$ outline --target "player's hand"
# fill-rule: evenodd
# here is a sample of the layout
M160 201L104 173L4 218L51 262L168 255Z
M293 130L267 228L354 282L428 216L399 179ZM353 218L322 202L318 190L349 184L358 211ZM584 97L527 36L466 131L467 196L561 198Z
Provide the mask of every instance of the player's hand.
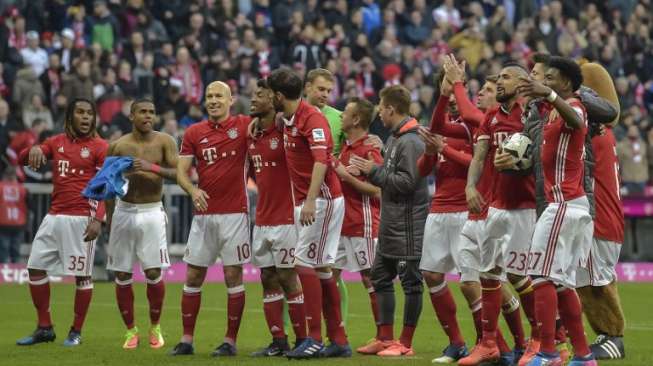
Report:
M477 214L482 212L482 208L485 204L485 201L481 195L475 187L467 187L465 190L466 195L466 199L470 213L475 213Z
M95 240L99 235L101 231L101 222L95 218L91 218L91 220L87 226L84 235L84 241L87 242Z
M552 89L537 81L527 77L519 76L520 84L517 88L517 92L522 95L526 97L535 98L546 97L551 93Z
M452 88L453 88L451 83L445 76L445 79L444 77L440 86L440 95L443 96L448 97L450 96L452 92Z
M198 188L195 188L191 193L191 197L193 204L194 208L198 211L202 212L207 210L208 209L208 205L207 200L210 199L209 195L204 191Z
M346 167L347 172L352 175L355 176L360 176L361 174L361 170L356 167L352 165L350 165Z
M39 146L35 146L30 149L28 159L28 163L29 167L33 170L38 170L43 165L47 163L47 159L44 154L42 150Z
M381 150L383 149L384 145L383 141L376 135L373 134L369 134L367 138L364 142L365 145L370 145L376 149Z
M444 137L440 135L432 133L425 128L419 128L418 132L420 136L425 143L425 153L428 155L435 155L441 153L445 146Z
M507 152L503 152L503 149L498 149L495 153L494 160L493 162L496 169L500 171L514 169L516 169L515 159L511 154Z
M139 158L134 158L133 161L132 166L132 170L135 172L149 172L151 171L152 163L143 159Z
M302 226L308 226L312 225L315 221L316 205L315 199L305 199L304 203L300 212L300 222Z
M365 159L355 155L352 155L350 162L352 165L366 175L370 173L376 164L371 160Z
M443 56L444 60L443 67L445 71L445 76L451 85L455 84L457 82L463 82L465 74L465 61L458 63L453 54Z
M334 170L340 179L344 181L348 174L346 167L342 163L338 162L337 163L334 169Z

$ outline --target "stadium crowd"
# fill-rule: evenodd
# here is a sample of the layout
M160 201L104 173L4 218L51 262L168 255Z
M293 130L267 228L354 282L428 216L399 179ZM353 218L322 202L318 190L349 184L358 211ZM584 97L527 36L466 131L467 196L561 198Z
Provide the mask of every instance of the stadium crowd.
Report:
M128 113L132 100L143 97L153 98L159 115L156 127L180 140L186 127L205 118L202 102L204 87L214 80L227 80L237 100L233 113L247 113L257 79L285 64L302 73L320 66L331 71L338 79L329 103L342 110L349 97L360 96L375 101L381 87L402 83L412 92L411 114L423 124L428 124L435 104L436 78L443 56L452 51L467 61L469 96L476 96L485 75L497 74L504 62L513 60L525 65L533 52L544 52L602 63L614 78L621 106L621 122L614 130L617 137L624 193L641 193L653 177L653 17L650 0L592 1L505 0L465 1L283 0L279 1L259 0L172 0L158 3L152 0L20 1L0 1L0 38L8 41L0 43L0 148L3 168L13 166L20 182L50 182L49 166L36 173L18 166L17 155L24 148L62 131L66 103L79 96L97 101L101 136L112 142L132 129ZM371 131L385 139L387 133L378 119L372 126Z
M186 127L204 117L201 105L203 87L213 80L228 80L238 100L234 113L246 113L256 80L283 64L301 72L322 66L337 75L337 83L330 102L341 110L347 98L356 95L374 99L383 86L400 83L412 91L411 113L426 125L435 104L433 75L440 69L441 57L452 50L468 61L470 95L476 95L484 75L495 74L508 59L526 63L530 54L538 51L601 62L615 79L622 110L620 127L614 130L620 143L624 181L635 191L650 180L653 149L653 40L653 18L650 0L608 1L550 1L546 0L436 1L312 0L168 1L160 3L149 0L45 1L0 1L0 37L9 41L0 45L1 76L0 83L0 149L6 153L7 164L15 164L15 153L41 135L61 131L64 106L74 97L86 97L97 101L103 137L112 141L132 129L126 116L132 99L152 96L160 113L159 128L178 138ZM39 174L33 180L49 180L48 176Z

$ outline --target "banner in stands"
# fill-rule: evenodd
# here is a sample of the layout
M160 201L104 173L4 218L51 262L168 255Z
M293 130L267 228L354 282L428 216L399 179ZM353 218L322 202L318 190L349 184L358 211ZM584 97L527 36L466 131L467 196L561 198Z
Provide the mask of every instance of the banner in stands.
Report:
M620 282L653 282L653 262L631 262L617 264L617 269L618 277ZM25 264L0 264L0 284L9 283L23 284L28 282L28 274ZM169 283L183 283L185 280L186 267L184 263L175 263L166 270L165 281ZM249 264L243 267L243 278L245 282L256 282L260 281L260 273L259 269ZM208 269L206 281L211 282L223 282L224 278L222 266L217 264ZM350 282L355 282L360 281L360 277L358 273L354 273L343 271L342 275L344 280ZM50 280L54 283L71 283L75 280L71 277L50 276ZM136 268L134 272L134 280L137 282L145 282L145 278L140 268ZM448 275L448 280L457 280L458 276L454 275Z

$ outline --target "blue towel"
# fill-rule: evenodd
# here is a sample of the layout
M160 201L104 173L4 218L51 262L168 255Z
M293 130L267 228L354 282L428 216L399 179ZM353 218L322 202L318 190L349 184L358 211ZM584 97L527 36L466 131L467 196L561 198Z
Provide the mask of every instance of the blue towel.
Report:
M127 193L128 184L128 180L123 176L123 172L131 168L133 161L133 157L120 157L114 156L106 158L103 166L89 182L82 193L84 197L97 200L102 200L113 199L117 196L121 198Z

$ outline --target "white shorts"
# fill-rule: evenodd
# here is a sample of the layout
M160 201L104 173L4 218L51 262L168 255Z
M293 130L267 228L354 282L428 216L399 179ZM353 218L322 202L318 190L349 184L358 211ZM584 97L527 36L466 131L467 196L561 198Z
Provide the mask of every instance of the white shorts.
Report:
M166 235L167 217L161 202L141 204L134 204L118 200L112 218L108 249L108 257L107 270L132 273L134 263L138 260L143 270L154 268L166 268L170 266L167 248L167 239Z
M375 251L379 240L376 238L352 237L342 236L339 243L336 259L334 266L335 268L352 272L359 272L365 270L370 269L374 260Z
M456 212L454 213L429 213L425 224L421 258L419 266L419 270L440 273L447 273L453 271L459 272L460 265L459 248L460 236L464 225L467 220L468 212Z
M522 276L526 275L527 269L529 248L530 248L536 221L536 209L523 209L507 210L490 207L486 224L487 240L481 244L481 272L487 272L496 267L502 268L504 272Z
M481 265L481 256L480 249L487 237L485 226L485 220L467 220L462 228L459 243L459 266L461 273L461 281L466 282L480 282L479 274Z
M201 267L208 267L216 263L218 257L222 259L222 264L226 266L235 265L241 265L250 261L251 251L249 229L249 221L247 213L194 215L183 261L189 264Z
M316 209L315 220L313 224L309 226L301 226L300 219L301 205L295 207L294 217L298 232L298 240L295 255L296 259L307 265L317 268L322 267L327 267L333 265L337 256L340 234L344 217L344 197L340 197L333 199L326 199L320 198L316 199Z
M84 234L91 218L87 216L75 216L46 214L34 238L27 265L29 269L47 270L50 274L82 277L91 276L94 262L95 246L95 241L84 242Z
M589 204L587 198L584 196L567 202L559 203L550 203L540 217L537 223L529 256L528 275L540 276L551 280L557 284L572 288L576 287L576 277L577 269L586 263L592 243L593 227L593 222L589 212Z
M294 264L295 247L297 243L297 230L295 225L279 225L275 226L254 226L252 246L253 253L251 261L256 266L260 268L270 267L289 268L293 268Z
M577 287L591 286L598 287L605 286L617 280L616 267L622 246L622 244L601 239L593 238L593 244L590 250L589 257L585 266L578 269L576 280L577 282Z

